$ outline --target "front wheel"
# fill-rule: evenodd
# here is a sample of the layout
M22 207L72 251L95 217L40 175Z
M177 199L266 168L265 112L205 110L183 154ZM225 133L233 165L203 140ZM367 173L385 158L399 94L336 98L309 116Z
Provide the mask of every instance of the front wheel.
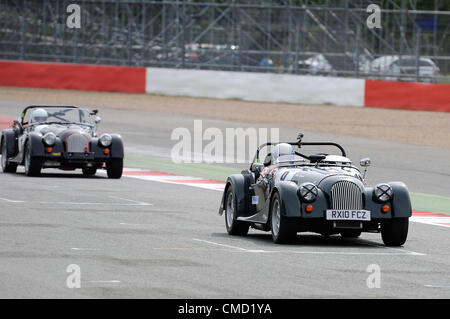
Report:
M249 229L249 223L237 220L236 219L236 203L235 194L232 186L230 186L227 191L225 199L225 222L227 231L229 235L238 235L243 236L247 234Z
M280 244L288 243L294 240L297 232L296 229L296 225L291 222L288 218L283 215L283 209L280 197L278 193L275 193L272 201L270 217L271 228L272 238L275 243Z
M123 159L121 158L112 158L108 164L107 165L107 174L108 178L117 179L121 178L123 170Z
M409 222L409 218L398 218L388 219L382 222L381 229L382 240L386 246L400 246L404 244L407 238Z
M25 147L25 157L24 161L25 169L25 174L28 176L37 176L39 175L42 168L42 162L41 158L31 156L31 147L29 142L28 142Z
M5 138L2 140L1 151L2 158L1 159L1 164L3 172L8 173L15 173L17 169L17 164L11 163L8 160L9 155L7 151L6 138Z

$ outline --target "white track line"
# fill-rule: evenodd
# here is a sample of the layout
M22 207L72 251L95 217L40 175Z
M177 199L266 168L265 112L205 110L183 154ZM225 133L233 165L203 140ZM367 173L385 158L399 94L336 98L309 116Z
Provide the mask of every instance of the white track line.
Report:
M153 206L153 204L144 202L138 201L133 200L120 197L114 196L107 196L109 197L114 199L114 198L134 203L134 205L136 205L141 206L139 205L146 206Z
M194 238L191 240L202 242L213 245L229 248L246 252L268 252L270 251L258 250L251 250L235 246L228 245L224 244L217 243L210 241Z
M4 198L0 198L0 200L7 201L5 202L18 203L22 203L25 201L17 200L12 200Z
M125 177L157 182L182 185L217 191L223 191L225 186L225 182L211 180L207 178L194 177L190 176L179 175L173 174L174 175L168 174L163 172L151 171L143 169L126 167L123 171L123 176ZM149 174L150 172L154 172L156 174ZM198 182L200 181L206 181L204 182ZM102 173L106 172L100 171Z
M223 244L201 239L193 238L192 240L205 243L207 244L219 246L232 249L243 252L252 253L279 253L302 254L313 254L324 255L328 254L333 255L377 255L384 256L401 255L422 256L426 254L420 253L402 249L398 249L374 244L368 244L368 245L384 249L389 249L394 250L399 252L384 253L382 252L351 252L329 251L308 251L286 250L260 250L248 249L231 245Z
M445 227L450 228L450 225L445 225L440 223L450 223L450 216L448 217L436 217L432 216L428 217L422 215L422 216L414 216L410 217L410 221L417 223L419 223L437 226Z
M129 202L131 203L117 203L107 202L109 203L101 202L57 202L58 204L67 205L94 205L117 206L153 206L153 204L144 202L127 199L119 197L108 196L111 198L114 198ZM0 200L1 200L12 203L20 203L43 204L55 204L55 202L53 201L30 201L12 200L4 198L0 198Z

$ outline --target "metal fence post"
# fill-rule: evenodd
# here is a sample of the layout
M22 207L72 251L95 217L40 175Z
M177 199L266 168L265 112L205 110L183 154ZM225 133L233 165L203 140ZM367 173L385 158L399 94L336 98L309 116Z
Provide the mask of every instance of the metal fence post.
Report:
M415 64L416 62L416 82L419 82L420 78L419 69L420 71L420 49L421 35L421 31L420 26L417 26L416 39L416 59Z

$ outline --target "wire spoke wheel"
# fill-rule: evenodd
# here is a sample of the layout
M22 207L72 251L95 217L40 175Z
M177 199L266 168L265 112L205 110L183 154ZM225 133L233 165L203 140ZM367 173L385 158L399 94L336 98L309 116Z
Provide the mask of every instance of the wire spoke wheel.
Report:
M274 202L272 210L272 230L274 235L278 236L280 227L280 207L278 199L277 198Z
M232 186L230 186L227 191L225 199L225 221L226 227L228 234L233 235L240 235L242 236L247 234L249 229L249 223L242 221L236 220L236 200L234 190Z
M228 227L231 227L233 222L234 210L233 199L234 201L233 193L231 192L230 191L227 197L226 208L226 220Z
M2 156L1 163L3 171L5 170L7 163L7 155L6 142L4 139L2 143L2 148L1 152Z

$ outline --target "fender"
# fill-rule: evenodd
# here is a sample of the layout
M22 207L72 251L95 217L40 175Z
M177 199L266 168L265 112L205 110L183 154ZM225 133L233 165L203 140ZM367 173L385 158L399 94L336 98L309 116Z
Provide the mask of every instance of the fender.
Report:
M12 129L6 129L2 131L2 136L1 141L5 140L7 147L7 153L9 157L13 157L17 155L18 151L18 147L16 137L16 132Z
M404 183L400 182L391 182L387 183L392 187L393 193L393 197L391 202L392 208L393 218L397 218L412 217L412 210L409 192L407 187Z
M222 215L225 209L225 197L228 190L231 185L234 189L237 207L236 216L241 217L247 217L255 213L255 209L251 207L251 203L249 201L250 196L249 191L249 186L253 183L253 179L251 174L231 174L227 179L226 185L223 193L221 202L219 210L219 215Z
M111 134L112 139L111 148L111 153L110 157L113 158L124 158L124 151L123 142L121 136L118 134Z
M29 134L27 139L28 143L30 143L31 152L31 156L36 157L44 157L45 155L45 147L43 142L42 141L42 136L33 132Z
M301 217L301 210L300 201L297 194L297 184L290 182L283 182L278 185L273 190L270 198L272 199L274 192L278 191L280 195L280 199L283 206L282 212L284 212L284 216L289 217Z
M296 183L290 182L285 182L279 184L275 190L279 192L282 204L284 205L284 216L289 217L317 218L321 218L325 217L325 212L328 206L327 201L323 192L319 187L318 194L316 200L310 203L304 202L299 198L297 193L298 187ZM309 204L313 204L314 210L310 213L306 213L305 207Z
M109 158L109 156L104 154L103 152L105 148L99 145L98 139L99 138L95 137L91 139L90 144L90 151L94 153L95 155L95 159L105 160Z

